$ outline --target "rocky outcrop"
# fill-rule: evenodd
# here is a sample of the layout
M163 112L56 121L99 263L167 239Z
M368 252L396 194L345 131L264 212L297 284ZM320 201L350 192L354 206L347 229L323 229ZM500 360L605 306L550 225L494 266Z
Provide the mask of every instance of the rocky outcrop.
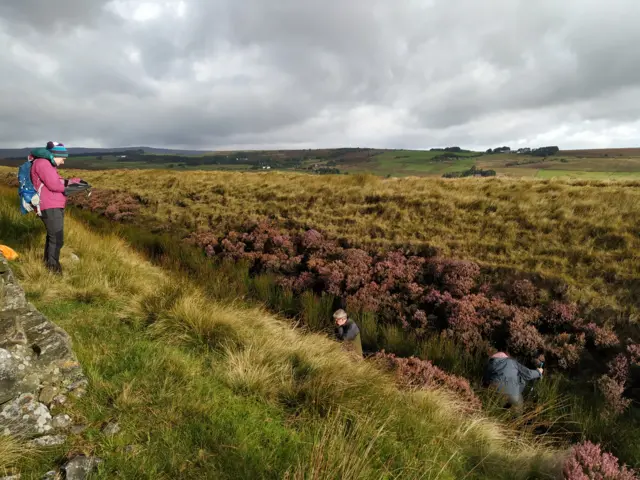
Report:
M36 446L58 445L65 442L65 432L72 423L72 419L61 411L69 396L82 396L86 390L87 381L72 350L71 340L67 333L48 320L27 301L23 290L16 280L5 258L0 255L0 435L11 435L23 437Z

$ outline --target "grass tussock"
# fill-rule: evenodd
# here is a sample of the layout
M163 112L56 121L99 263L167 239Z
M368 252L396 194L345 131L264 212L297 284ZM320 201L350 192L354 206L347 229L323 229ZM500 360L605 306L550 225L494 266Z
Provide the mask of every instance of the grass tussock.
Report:
M367 460L379 439L384 435L384 426L372 432L367 426L367 421L360 422L355 425L341 417L340 412L337 412L318 433L314 441L309 458L305 461L296 466L295 470L286 472L284 480L305 480L326 478L347 479L357 479L364 478L381 480L389 477L390 472L377 472L369 467Z
M7 436L0 436L0 475L7 476L12 475L15 467L22 461L25 459L36 455L36 450L30 446L29 446L27 442L21 439Z
M26 478L41 476L71 451L96 454L105 459L96 478L238 478L345 479L553 478L560 455L544 442L522 434L477 412L469 414L445 391L398 391L392 378L367 361L357 361L323 334L304 334L263 308L247 306L241 302L215 302L206 292L207 286L190 283L146 262L116 236L100 236L69 217L62 263L65 274L60 278L47 274L39 264L44 230L32 217L17 217L12 195L1 195L0 222L13 227L3 240L20 247L21 258L13 265L27 293L40 310L70 333L78 356L91 382L88 395L71 406L74 419L89 426L81 435L71 435L62 450L46 451L38 462L30 455L17 461L17 466ZM100 427L115 419L123 429L114 439L103 436Z

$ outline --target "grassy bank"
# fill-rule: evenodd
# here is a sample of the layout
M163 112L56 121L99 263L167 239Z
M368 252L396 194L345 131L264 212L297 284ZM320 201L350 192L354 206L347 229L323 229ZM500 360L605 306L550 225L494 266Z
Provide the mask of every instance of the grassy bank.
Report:
M38 219L18 215L13 189L0 194L0 223L3 241L23 254L14 267L30 298L40 310L70 333L78 356L90 380L89 394L73 406L73 417L89 426L82 434L70 436L66 445L17 462L24 478L37 478L61 461L69 451L93 453L105 459L97 478L342 478L553 478L556 452L478 414L465 414L447 393L438 391L398 391L392 380L369 362L356 362L321 334L302 334L266 311L237 302L215 302L194 282L151 265L118 237L93 234L77 221L69 218L62 260L66 275L54 278L39 265L43 230ZM106 421L118 421L123 431L114 438L104 436L99 429ZM78 263L70 259L71 251L80 256Z

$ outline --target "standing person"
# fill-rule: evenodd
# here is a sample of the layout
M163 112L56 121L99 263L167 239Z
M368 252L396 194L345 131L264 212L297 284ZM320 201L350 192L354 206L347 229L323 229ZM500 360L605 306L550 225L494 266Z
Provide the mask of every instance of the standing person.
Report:
M363 354L360 331L358 327L354 321L348 318L347 314L344 310L340 309L333 314L333 316L336 326L335 334L337 339L342 342L349 342L355 352L362 358Z
M35 189L40 193L40 202L41 218L47 230L44 253L44 261L47 268L57 274L62 274L62 269L59 260L64 241L64 211L66 204L65 187L68 183L58 173L57 168L64 163L69 154L63 144L49 141L46 150L51 154L50 158L35 158L32 163L31 174L31 180Z
M488 386L492 385L496 387L498 391L505 395L507 400L507 407L513 406L516 410L520 410L523 402L523 398L522 394L528 382L542 377L543 369L540 367L533 370L526 367L503 352L497 352L491 356L485 368L483 379L483 385Z

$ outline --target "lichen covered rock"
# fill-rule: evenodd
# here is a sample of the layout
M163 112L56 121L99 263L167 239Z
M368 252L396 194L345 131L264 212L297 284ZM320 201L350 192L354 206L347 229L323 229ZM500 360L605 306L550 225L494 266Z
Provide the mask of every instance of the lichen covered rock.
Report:
M83 374L82 369L73 351L70 336L41 314L26 298L24 291L16 280L5 258L0 255L0 435L15 435L33 439L32 444L38 446L49 446L64 443L64 437L58 432L70 427L74 421L69 416L58 412L54 420L49 408L61 409L69 394L77 396L83 395L87 388L87 381Z

